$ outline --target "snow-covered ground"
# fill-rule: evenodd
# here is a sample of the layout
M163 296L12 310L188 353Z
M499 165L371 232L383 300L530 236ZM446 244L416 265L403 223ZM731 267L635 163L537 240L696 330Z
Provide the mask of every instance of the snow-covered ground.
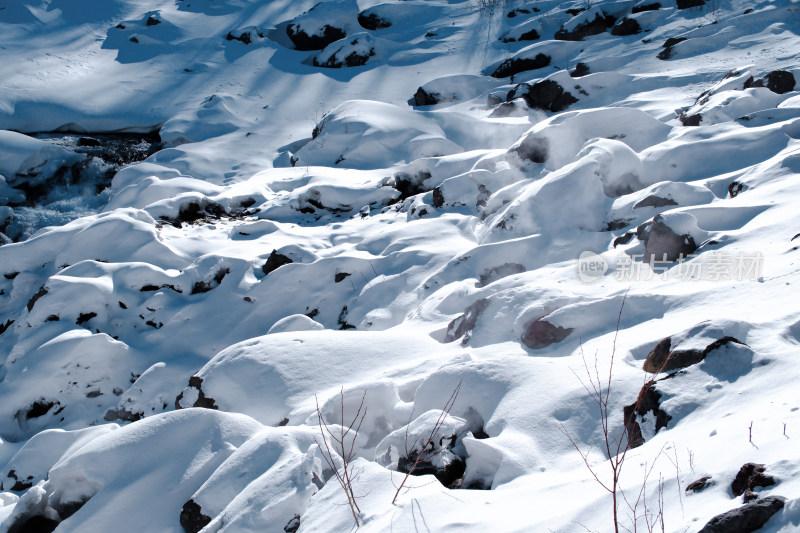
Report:
M721 531L800 531L800 366L800 307L795 286L800 283L800 0L536 0L326 0L0 0L0 468L0 531L467 531L614 531L614 493L619 531L684 531Z

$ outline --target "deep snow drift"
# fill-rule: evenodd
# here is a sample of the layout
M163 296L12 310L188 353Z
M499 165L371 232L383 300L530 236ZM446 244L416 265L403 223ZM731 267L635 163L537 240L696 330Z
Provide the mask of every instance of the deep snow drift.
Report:
M800 2L793 0L501 1L441 0L356 1L152 0L0 0L0 417L0 531L350 531L456 531L613 531L612 464L622 464L617 486L619 527L631 531L800 531L800 439L798 269L800 146Z

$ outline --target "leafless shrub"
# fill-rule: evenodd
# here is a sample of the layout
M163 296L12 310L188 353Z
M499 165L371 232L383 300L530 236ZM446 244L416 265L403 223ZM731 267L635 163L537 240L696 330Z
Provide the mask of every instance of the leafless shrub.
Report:
M317 443L322 455L328 466L334 473L335 478L345 494L357 528L361 525L359 516L361 512L353 486L358 474L354 472L352 463L355 458L355 442L366 415L367 409L365 405L366 390L363 395L358 409L349 424L345 424L344 401L344 393L343 388L340 392L341 408L341 424L338 431L330 427L326 421L320 408L318 400L315 395L318 420L322 443L317 439ZM340 457L343 464L342 468L337 468L335 456Z
M407 472L397 489L391 504L395 503L401 491L416 468L423 463L429 462L436 456L442 453L449 448L449 445L440 446L437 450L435 443L436 436L441 429L460 392L461 383L460 381L451 394L430 432L429 436L422 445L414 458L413 462ZM411 446L411 451L409 451L408 432L408 431L413 410L406 427L405 440L405 451L407 457L412 458L414 451L419 442L415 441Z

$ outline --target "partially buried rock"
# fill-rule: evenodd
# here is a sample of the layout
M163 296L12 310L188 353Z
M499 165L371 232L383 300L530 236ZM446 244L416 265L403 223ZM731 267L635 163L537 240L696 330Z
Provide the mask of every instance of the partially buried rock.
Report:
M425 91L422 87L419 87L413 97L414 105L418 107L438 104L442 101L439 93Z
M202 513L201 507L192 498L184 504L179 516L179 521L181 525L186 533L197 533L210 523L211 519L212 518Z
M554 35L555 40L578 41L583 40L585 37L599 34L604 32L615 23L616 19L613 16L607 15L598 9L593 13L594 18L590 19L587 15L587 20L571 28L562 27Z
M702 491L709 486L713 485L712 476L704 476L687 485L685 491L687 493L691 492L696 493Z
M552 80L543 80L532 85L527 83L521 84L509 93L507 100L510 101L521 96L529 107L546 111L559 112L564 110L579 100L575 97L556 82Z
M575 66L574 70L569 75L574 78L581 77L585 76L591 73L590 69L587 64L582 62L578 62Z
M745 89L752 87L765 87L778 94L784 94L793 90L796 83L794 76L791 72L781 70L777 70L768 73L763 79L756 80L751 76L744 84Z
M366 29L371 30L384 29L392 26L392 23L388 20L379 16L375 13L366 10L358 14L358 21L361 26Z
M660 215L656 215L652 220L639 226L636 233L637 238L644 243L646 248L643 262L651 263L656 261L661 262L672 262L690 255L697 250L697 245L690 234L679 234L667 225L664 218Z
M681 42L688 40L684 37L679 37L677 38L668 38L662 46L663 50L657 55L657 58L663 60L667 60L673 57L674 53L674 47Z
M628 444L630 448L635 448L644 444L645 440L638 419L640 416L643 420L648 413L652 412L655 419L655 432L667 426L672 417L661 408L660 404L661 394L656 387L656 381L651 380L642 387L635 403L624 407L623 414L625 426L628 438Z
M542 319L543 317L533 321L526 329L521 338L522 342L528 347L532 349L542 349L566 339L573 330L573 328L565 328L551 323Z
M699 7L705 5L705 0L676 0L677 7L680 11L680 9L686 9L694 7Z
M779 496L772 496L755 500L725 513L715 516L698 533L750 533L758 530L764 526L770 518L784 507L786 498Z
M489 305L488 299L479 299L465 309L464 313L450 322L448 326L444 342L449 343L468 335L476 325L478 319L483 312Z
M285 255L278 253L277 250L273 250L268 258L266 262L262 267L262 270L265 275L267 275L282 266L293 262L292 259Z
M376 56L375 43L374 38L370 35L365 33L356 35L351 38L338 41L328 46L313 58L313 65L319 67L332 68L355 67L362 66L366 64L370 58Z
M495 78L503 78L515 75L521 72L544 68L550 64L551 58L545 54L539 53L534 58L511 58L502 62L490 75Z
M318 22L326 19L331 20L338 14L336 3L328 2L319 2L307 12L294 19L286 28L286 33L294 45L295 49L304 51L321 50L330 44L346 36L346 29Z
M666 337L659 342L647 356L643 364L643 368L646 372L653 373L666 372L690 366L703 361L710 352L729 343L746 344L731 336L724 336L710 343L702 349L694 346L686 346L690 343L683 342L689 340L686 335L675 335L675 341L677 345L673 347L673 337Z
M751 463L747 463L742 466L731 484L731 490L736 497L744 494L748 491L752 491L758 487L765 487L775 485L776 482L774 478L766 474L766 466L762 464Z
M617 36L627 36L637 34L641 32L641 27L635 19L625 17L614 25L611 31L612 35Z

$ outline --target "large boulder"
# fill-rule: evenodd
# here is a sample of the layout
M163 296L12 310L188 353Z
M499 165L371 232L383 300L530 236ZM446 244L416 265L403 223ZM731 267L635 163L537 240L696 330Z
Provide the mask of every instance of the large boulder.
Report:
M682 258L686 258L697 250L697 244L691 230L687 231L680 230L676 231L670 226L669 221L662 215L657 215L651 220L637 227L636 237L645 244L645 253L642 261L647 263L664 262L673 262ZM688 215L680 218L686 218L692 215ZM693 225L696 227L696 220Z
M328 45L345 37L357 24L359 10L356 0L320 2L304 13L292 20L286 28L286 33L294 45L295 49L306 51L323 49Z
M699 324L687 330L664 338L649 352L643 364L643 368L646 372L653 373L666 372L687 367L702 361L713 351L730 343L746 346L739 338L745 338L750 325L742 322L726 321L707 321Z
M761 499L757 499L732 510L713 517L698 533L750 533L758 530L764 526L770 518L784 507L787 498L779 496L771 496Z
M335 42L327 46L313 58L313 65L319 67L332 68L353 67L362 66L366 64L370 58L376 55L376 39L367 33L360 33Z
M595 6L576 15L566 23L555 33L554 38L558 40L579 41L588 36L596 35L604 32L613 25L617 21L614 17L603 12L600 8Z

